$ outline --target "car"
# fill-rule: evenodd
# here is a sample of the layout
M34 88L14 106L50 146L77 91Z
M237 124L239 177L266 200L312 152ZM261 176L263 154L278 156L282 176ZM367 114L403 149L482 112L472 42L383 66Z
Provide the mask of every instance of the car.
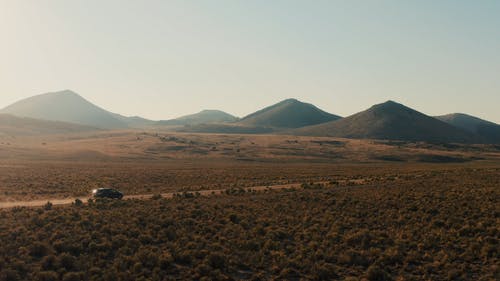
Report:
M92 192L93 197L96 198L103 198L118 199L122 199L123 197L123 193L115 189L109 188L97 188L99 189L94 189Z

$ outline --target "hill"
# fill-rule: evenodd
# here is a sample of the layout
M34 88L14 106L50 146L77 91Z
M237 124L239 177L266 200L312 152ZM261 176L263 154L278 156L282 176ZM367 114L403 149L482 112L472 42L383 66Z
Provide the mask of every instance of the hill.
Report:
M0 136L25 136L44 135L87 132L99 130L98 129L86 126L56 121L50 121L21 117L5 114L0 114Z
M31 118L65 122L79 124L94 127L110 129L119 129L128 127L127 122L118 118L114 114L103 109L91 103L76 93L69 90L47 93L31 97L17 102L1 110L0 113L10 114L22 117L27 117Z
M389 101L384 103L373 106L367 110L339 120L319 125L303 128L295 131L296 134L323 136L330 136L350 138L398 140L413 141L450 142L475 142L479 140L474 135L434 118L426 115L403 105L392 101Z
M225 134L269 134L275 132L273 128L267 127L251 126L247 126L231 123L215 123L211 124L202 124L186 125L179 128L174 129L174 131L188 133L202 133Z
M238 118L225 112L218 110L204 110L198 113L184 116L175 119L160 121L159 120L158 124L163 125L195 125L201 124L224 123L228 123L235 122L239 120Z
M157 125L157 121L153 121L148 119L143 118L139 116L133 116L129 117L114 113L112 113L113 116L126 124L128 128L146 128L151 127Z
M453 126L454 126L474 134L478 135L486 140L486 141L491 142L500 143L500 125L492 122L488 121L469 115L461 113L455 113L451 114L434 117Z
M311 104L301 102L295 99L288 99L273 105L265 108L249 115L240 120L238 123L247 126L265 127L284 128L296 128L323 123L335 120L342 118L340 117L326 112Z

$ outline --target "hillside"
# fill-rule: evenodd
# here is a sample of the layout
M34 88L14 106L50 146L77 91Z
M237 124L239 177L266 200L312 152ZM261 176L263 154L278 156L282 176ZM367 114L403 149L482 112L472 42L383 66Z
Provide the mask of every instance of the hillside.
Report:
M27 117L31 118L65 122L79 124L94 127L110 129L119 129L128 127L126 122L117 118L114 114L103 109L89 102L74 92L66 89L65 91L46 93L21 100L1 110L0 113L10 114L22 117Z
M139 116L135 116L129 117L114 113L112 113L113 116L126 124L128 128L148 128L157 125L157 121L153 121L148 119L143 118Z
M54 121L39 120L30 118L21 117L5 114L0 114L0 136L27 136L44 135L57 134L74 133L94 131L99 129L81 125L62 122Z
M226 134L269 134L275 132L273 128L267 127L251 126L247 126L231 123L215 123L211 124L202 124L186 125L179 128L173 130L179 132L200 133Z
M225 112L218 110L204 110L195 114L183 116L175 119L160 121L159 120L158 124L163 125L196 125L200 124L223 123L228 123L235 122L239 120L238 118Z
M293 131L297 134L323 136L330 136L350 138L398 140L413 141L450 142L474 142L479 140L474 135L457 128L439 120L421 113L403 105L392 101L390 101L373 106L367 110L339 120L315 126L312 126Z
M288 99L273 105L265 108L247 116L238 122L239 124L247 126L283 128L296 128L323 123L335 120L342 118L341 117L325 112L311 104L301 102L295 99Z
M489 142L493 142L497 143L500 142L500 125L492 122L488 121L469 115L461 113L455 113L434 117L440 120L449 124L480 136Z

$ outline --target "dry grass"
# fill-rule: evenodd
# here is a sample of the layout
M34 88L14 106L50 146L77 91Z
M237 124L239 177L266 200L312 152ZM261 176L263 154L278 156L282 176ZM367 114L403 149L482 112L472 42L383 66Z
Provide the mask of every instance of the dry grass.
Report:
M445 170L430 170L418 174L389 178L361 187L339 187L334 183L325 187L304 185L307 189L198 197L177 198L168 200L159 198L143 201L99 201L89 205L58 208L20 208L0 211L0 280L293 280L417 280L499 280L498 254L499 232L499 168L458 168Z

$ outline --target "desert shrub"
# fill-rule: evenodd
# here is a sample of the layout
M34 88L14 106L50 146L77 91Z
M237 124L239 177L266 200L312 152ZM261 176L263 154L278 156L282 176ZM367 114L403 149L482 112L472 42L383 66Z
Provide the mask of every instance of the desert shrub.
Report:
M83 205L83 201L82 200L77 198L78 199L75 199L74 205L78 207L79 207Z
M44 205L44 210L49 211L47 210L52 210L52 208L53 204L49 201Z
M21 278L17 271L12 269L4 269L0 270L0 281L16 281L21 280Z
M58 266L56 257L53 255L48 255L50 256L45 256L41 261L41 266L43 270L53 270L57 268L57 266Z
M457 169L444 172L417 171L423 176L407 176L403 182L399 177L390 182L378 182L375 186L299 189L293 192L284 191L250 192L184 199L101 201L79 207L57 207L48 212L41 208L16 208L0 211L0 280L37 280L41 278L63 280L160 280L164 277L180 280L192 279L203 280L342 280L355 276L368 280L460 280L494 280L498 273L498 183L498 169L483 169L471 171Z
M370 281L392 281L393 279L389 273L388 273L378 266L374 265L373 265L369 267L366 273L366 278Z
M35 242L29 246L29 254L34 257L39 258L43 257L47 255L48 255L50 250L48 245L46 243L40 242Z
M329 263L320 263L315 266L314 271L314 279L319 280L331 280L338 279L339 276L337 275L336 270L334 265Z
M58 281L59 279L59 275L57 272L51 271L41 271L43 272L39 272L36 276L36 280L39 281Z
M63 281L81 281L85 279L84 273L78 272L69 272L65 274L64 273L62 280Z
M63 253L58 257L59 263L62 267L68 271L71 271L76 269L77 265L77 259L73 256L67 253Z
M226 266L226 259L224 255L220 253L211 253L208 257L207 259L208 263L212 268L219 269L224 269Z

